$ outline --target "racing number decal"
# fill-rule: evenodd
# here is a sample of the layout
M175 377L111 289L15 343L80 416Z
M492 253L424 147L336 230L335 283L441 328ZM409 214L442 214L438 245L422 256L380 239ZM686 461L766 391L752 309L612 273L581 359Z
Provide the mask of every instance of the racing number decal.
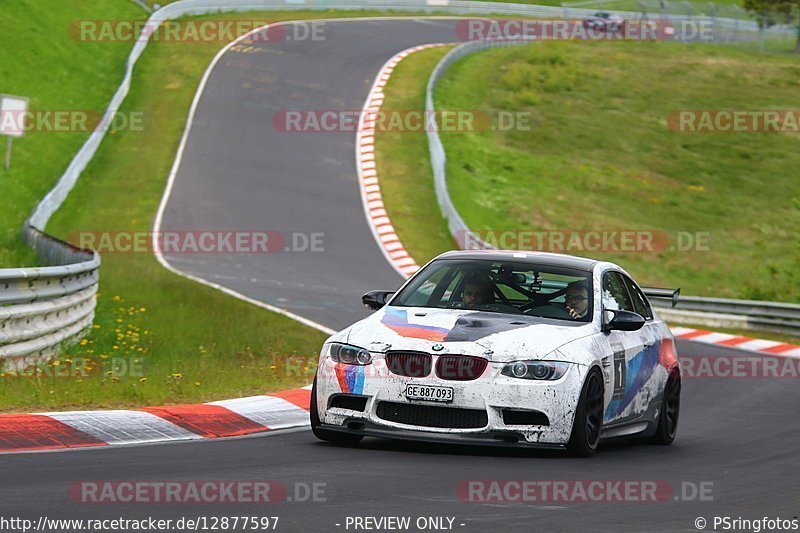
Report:
M620 347L614 347L614 378L613 399L622 399L624 396L626 380L626 370L625 351Z

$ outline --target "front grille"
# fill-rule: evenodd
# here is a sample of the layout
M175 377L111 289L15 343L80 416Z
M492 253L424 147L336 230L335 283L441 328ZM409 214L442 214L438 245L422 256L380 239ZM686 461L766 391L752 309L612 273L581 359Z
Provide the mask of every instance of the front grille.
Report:
M399 423L427 427L463 429L483 428L489 423L486 411L482 410L445 407L389 402L379 402L377 408L377 416L384 420Z
M502 413L505 426L506 425L536 425L549 426L549 418L543 413L538 411L532 410L503 409Z
M486 359L475 357L451 355L445 355L438 358L436 365L436 374L440 379L462 381L473 380L481 376L489 363Z
M330 400L330 408L343 408L363 412L366 406L369 397L364 395L340 394L334 394Z
M386 359L387 366L392 373L409 377L426 377L431 373L432 361L430 354L415 352L387 352Z

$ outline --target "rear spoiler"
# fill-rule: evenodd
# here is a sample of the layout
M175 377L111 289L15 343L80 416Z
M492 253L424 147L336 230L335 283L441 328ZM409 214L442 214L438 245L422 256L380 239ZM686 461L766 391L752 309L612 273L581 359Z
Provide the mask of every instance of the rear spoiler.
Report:
M673 308L677 305L680 293L680 288L674 289L646 287L642 287L643 293L649 298L667 299L671 300L671 305Z

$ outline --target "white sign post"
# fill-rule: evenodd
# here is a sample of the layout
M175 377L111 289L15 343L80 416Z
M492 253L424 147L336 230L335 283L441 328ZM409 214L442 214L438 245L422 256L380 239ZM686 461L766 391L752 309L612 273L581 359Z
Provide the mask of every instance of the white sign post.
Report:
M25 131L25 119L28 109L28 104L29 100L27 98L8 95L0 95L0 134L8 136L5 158L5 170L9 170L12 141L13 137L22 137Z

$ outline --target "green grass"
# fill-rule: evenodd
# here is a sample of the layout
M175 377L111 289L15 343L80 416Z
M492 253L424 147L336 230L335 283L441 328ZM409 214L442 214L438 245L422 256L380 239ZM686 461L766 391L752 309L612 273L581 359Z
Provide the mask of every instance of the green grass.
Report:
M29 97L29 109L42 111L88 110L103 112L124 74L124 60L132 47L132 43L98 43L78 41L70 32L70 23L84 19L145 19L143 11L128 0L18 0L5 3L0 11L0 24L9 30L0 34L0 93ZM13 140L11 166L7 173L0 164L0 184L3 208L0 212L0 267L14 267L37 264L35 254L21 243L22 223L67 167L74 154L87 139L90 132L60 132L33 131ZM6 140L3 136L0 145L5 154Z
M376 135L376 164L386 208L393 225L412 256L421 264L441 253L456 247L436 202L433 184L433 176L429 161L428 143L425 131L385 131ZM425 84L419 80L426 80L437 63L452 46L420 51L399 62L384 90L386 97L382 112L425 109Z
M673 245L678 231L710 233L709 251L642 253L591 253L622 264L643 284L681 286L686 294L800 302L800 184L796 170L800 162L800 138L797 134L763 133L690 133L671 131L665 123L670 112L680 109L760 109L795 108L800 69L793 55L759 55L725 47L680 45L673 43L604 43L546 42L522 48L498 49L470 56L453 66L437 89L437 106L444 109L529 110L536 117L531 131L489 132L473 135L447 133L442 137L448 154L448 179L455 204L471 229L603 230L630 229L663 231L671 236Z
M472 55L452 66L436 93L437 109L531 111L534 118L533 131L450 133L442 135L448 157L448 182L456 206L472 229L533 230L641 229L667 232L674 241L677 231L710 233L709 251L587 254L621 263L643 284L681 286L685 294L800 302L800 183L795 172L800 160L798 135L753 133L681 133L668 130L665 117L674 109L724 109L795 108L800 69L793 55L759 55L725 47L645 43L601 43L545 42L526 47L493 50ZM425 140L409 134L393 137L384 132L377 136L378 170L388 209L402 241L420 263L453 244L440 233L443 225L433 194L410 205L397 190L432 191ZM438 51L418 53L403 61L390 81L384 108L423 108L422 92Z

